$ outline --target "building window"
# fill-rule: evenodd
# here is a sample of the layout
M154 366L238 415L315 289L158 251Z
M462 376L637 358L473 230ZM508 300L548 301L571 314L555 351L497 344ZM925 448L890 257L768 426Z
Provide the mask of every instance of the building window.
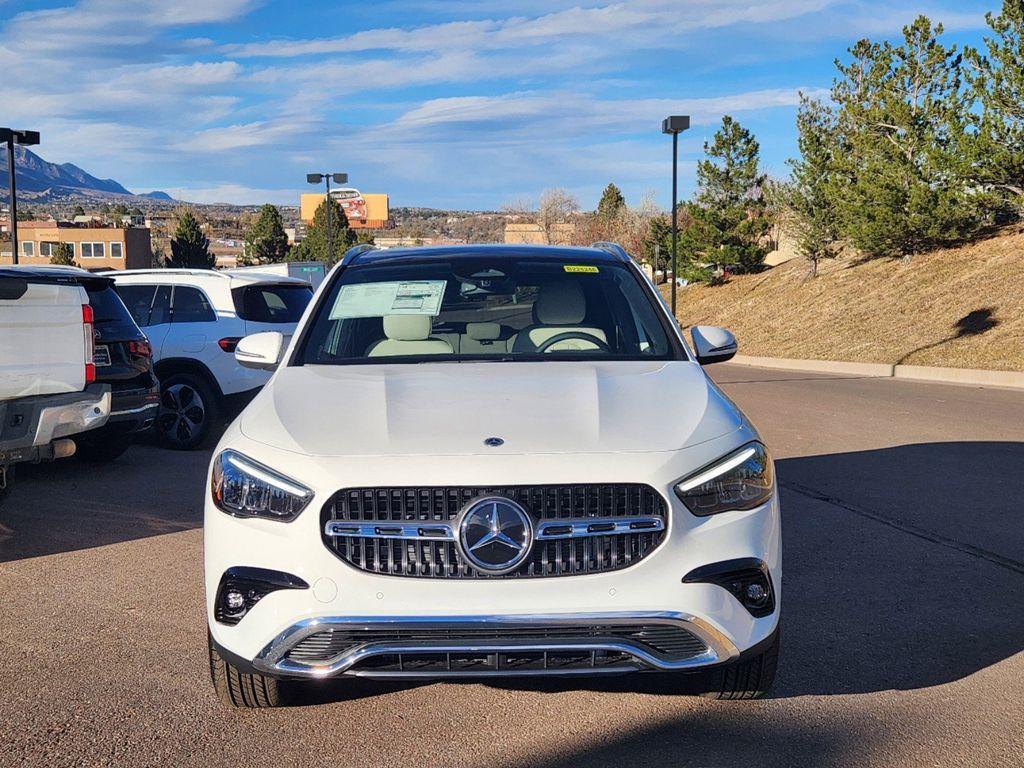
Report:
M60 243L48 241L41 241L40 243L39 254L41 257L48 258L52 257L56 251L57 247Z
M105 252L104 243L100 242L83 242L81 245L81 254L82 258L104 258Z
M119 242L110 242L110 257L119 259L123 257L123 244Z
M22 241L21 245L22 249L22 255L30 257L35 255L35 245L34 241Z

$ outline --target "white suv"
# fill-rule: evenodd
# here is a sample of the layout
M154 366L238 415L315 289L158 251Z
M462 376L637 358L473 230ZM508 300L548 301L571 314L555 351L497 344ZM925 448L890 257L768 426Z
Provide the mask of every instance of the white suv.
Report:
M392 679L661 672L682 691L735 699L759 696L773 683L778 653L781 572L779 505L771 458L753 426L707 377L701 366L734 356L736 341L724 328L696 328L692 354L653 287L620 247L468 246L381 251L354 248L330 274L289 345L275 332L243 338L234 353L243 364L277 369L271 381L227 430L212 460L205 511L205 566L211 673L219 697L233 706L275 706L295 681L340 676Z
M269 378L268 372L243 368L234 358L235 345L246 335L273 330L289 338L313 294L307 281L253 272L239 273L194 269L160 269L108 272L130 313L147 335L152 347L156 374L161 384L161 406L156 425L164 440L172 447L186 449L201 447L222 414L247 402Z

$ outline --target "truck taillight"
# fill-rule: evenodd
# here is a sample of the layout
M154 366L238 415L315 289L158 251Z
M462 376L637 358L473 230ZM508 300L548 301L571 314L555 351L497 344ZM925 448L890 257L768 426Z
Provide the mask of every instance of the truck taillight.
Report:
M85 351L85 382L87 385L96 381L96 368L94 362L95 347L94 344L94 313L92 307L85 303L82 307L83 334Z

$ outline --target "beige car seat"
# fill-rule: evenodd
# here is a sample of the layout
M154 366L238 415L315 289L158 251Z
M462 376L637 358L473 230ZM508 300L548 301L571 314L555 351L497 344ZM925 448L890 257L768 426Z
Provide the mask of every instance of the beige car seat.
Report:
M586 300L583 292L577 281L559 280L541 285L533 310L535 324L524 329L517 334L513 348L515 352L527 353L535 351L548 339L567 332L577 332L586 334L607 343L605 332L599 328L580 324L586 316ZM601 348L592 341L580 337L558 342L547 349L551 351L570 350L596 350Z
M441 339L431 337L432 317L428 315L418 314L388 315L383 317L383 327L386 338L375 343L368 352L367 357L433 354L451 354L453 350L452 345Z
M487 322L468 322L465 328L465 334L460 337L460 350L462 354L484 354L508 351L508 341L502 339L502 327L499 323Z

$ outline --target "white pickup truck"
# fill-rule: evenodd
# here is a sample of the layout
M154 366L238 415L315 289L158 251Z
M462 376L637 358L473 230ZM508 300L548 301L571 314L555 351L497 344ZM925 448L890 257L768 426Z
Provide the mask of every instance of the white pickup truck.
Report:
M103 425L110 415L111 397L109 385L95 383L93 315L86 292L74 277L22 268L0 268L0 500L6 495L13 480L13 466L20 462L46 460L74 454L75 445L68 437Z

